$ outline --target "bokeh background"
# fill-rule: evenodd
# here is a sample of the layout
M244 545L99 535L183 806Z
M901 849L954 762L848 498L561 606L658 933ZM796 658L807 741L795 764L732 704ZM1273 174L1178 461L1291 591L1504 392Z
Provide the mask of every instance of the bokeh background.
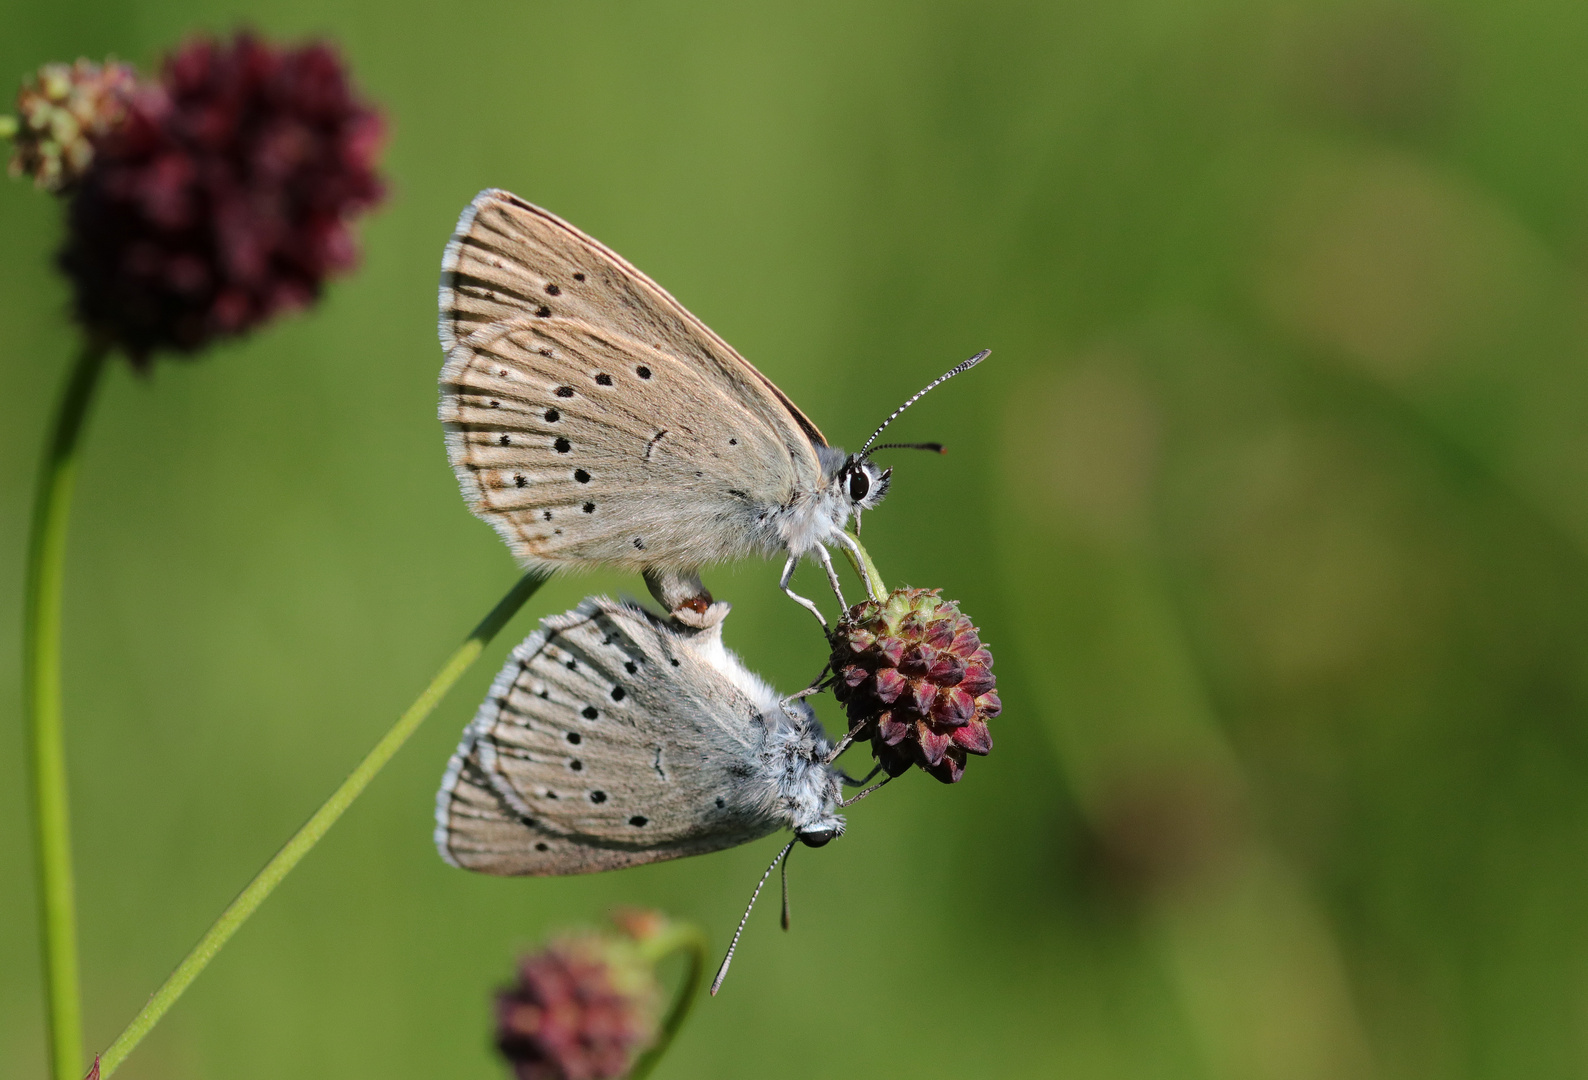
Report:
M67 697L89 1040L104 1046L234 892L339 780L516 574L502 545L462 508L435 423L435 285L441 248L460 209L480 187L505 186L568 217L652 274L784 387L838 443L856 444L908 392L982 346L994 360L916 406L897 436L949 441L947 459L900 455L894 494L866 522L867 540L889 581L942 587L976 618L1000 659L996 750L952 789L915 773L855 809L844 841L793 860L793 932L762 906L722 997L703 1003L660 1075L704 1077L1445 1078L1588 1077L1588 52L1588 6L1563 0L860 3L221 2L10 4L0 17L0 71L15 79L45 60L114 54L146 67L193 29L331 36L392 121L390 202L364 227L365 265L310 315L141 379L118 367L98 404L76 502L68 601ZM510 643L588 592L640 592L638 579L590 574L550 585L128 1063L126 1078L495 1077L487 1002L520 947L621 904L654 904L726 938L775 843L615 874L568 880L493 880L446 868L430 847L431 796L448 753ZM61 223L52 201L15 182L0 195L0 656L15 658L25 517L43 426L75 344L52 263ZM43 1054L15 659L0 664L0 1075L41 1076ZM736 607L727 636L757 669L791 690L821 664L809 618L775 592L776 565L753 563L706 576Z

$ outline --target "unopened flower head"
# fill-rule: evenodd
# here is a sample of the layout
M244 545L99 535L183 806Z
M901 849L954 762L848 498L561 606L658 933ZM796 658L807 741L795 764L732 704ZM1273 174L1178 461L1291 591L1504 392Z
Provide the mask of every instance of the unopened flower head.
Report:
M993 746L986 722L1002 711L992 672L993 656L981 642L976 628L953 602L941 599L940 590L897 589L881 602L868 600L851 608L832 634L832 668L836 674L835 697L845 706L852 734L871 739L873 754L889 776L903 774L913 763L947 784L961 779L967 754L986 755Z
M191 352L217 338L241 334L278 313L304 307L316 299L327 276L350 268L357 259L351 220L380 201L384 190L374 164L384 135L381 117L356 94L336 53L324 43L284 49L245 33L229 41L199 38L167 57L159 81L132 94L124 119L96 144L94 164L80 179L69 208L69 235L60 262L73 282L77 314L86 327L143 366L155 350Z
M606 1080L627 1075L640 1053L655 1044L659 1033L661 992L651 962L642 955L633 931L649 927L654 920L642 920L634 925L622 924L628 936L590 932L560 936L520 961L516 983L497 994L497 1045L519 1080Z
M94 158L96 146L126 115L128 102L138 85L133 67L112 60L100 65L81 58L72 64L52 63L42 66L34 77L24 83L18 93L15 117L0 117L0 134L14 140L9 170L12 177L31 177L39 188L54 192L64 191L84 175Z

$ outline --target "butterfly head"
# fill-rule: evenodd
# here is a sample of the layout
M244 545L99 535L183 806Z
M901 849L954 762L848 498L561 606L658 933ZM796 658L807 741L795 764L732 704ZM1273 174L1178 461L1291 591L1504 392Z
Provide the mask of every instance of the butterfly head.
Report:
M845 460L837 476L838 485L843 497L847 501L850 512L854 514L858 532L861 512L872 508L879 504L886 495L891 479L892 468L883 468L868 458L852 455Z

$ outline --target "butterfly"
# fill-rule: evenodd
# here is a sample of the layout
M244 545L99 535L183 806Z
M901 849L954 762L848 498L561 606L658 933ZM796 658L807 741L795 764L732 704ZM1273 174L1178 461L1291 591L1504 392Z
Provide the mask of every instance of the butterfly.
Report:
M434 841L444 861L461 868L501 876L554 876L609 870L725 849L789 828L794 834L756 884L750 908L778 862L784 864L795 843L818 848L844 833L846 820L836 812L882 785L843 800L842 785L859 785L831 763L850 741L831 744L808 704L784 700L722 644L721 627L728 606L718 604L703 628L659 617L636 605L589 597L572 611L548 618L512 652L447 765L436 800ZM747 907L711 991L719 988L751 910Z
M869 455L895 446L942 450L938 443L873 445L890 422L928 391L983 360L987 350L956 366L897 409L855 455L829 445L816 425L776 386L653 281L612 251L559 218L505 191L482 191L462 214L442 260L439 333L447 358L439 380L448 455L472 512L495 527L523 566L537 571L605 565L641 570L657 598L682 620L700 622L712 601L698 578L699 567L752 555L787 555L779 587L827 625L817 605L789 588L793 572L806 553L819 559L841 604L844 598L826 545L855 546L845 526L884 498L892 475Z
M804 701L785 702L721 643L721 618L702 629L663 619L636 605L589 597L571 612L546 618L511 654L447 766L437 798L435 840L443 859L456 866L495 875L561 875L608 870L724 849L788 828L807 846L822 846L845 831L838 812L844 775L828 762L834 747Z

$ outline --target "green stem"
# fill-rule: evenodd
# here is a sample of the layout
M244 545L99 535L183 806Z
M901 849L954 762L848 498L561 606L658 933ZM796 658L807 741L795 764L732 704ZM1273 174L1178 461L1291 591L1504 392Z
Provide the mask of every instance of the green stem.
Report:
M841 545L852 566L865 584L868 591L874 599L881 600L888 596L888 592L869 553L854 534L847 534L853 543L852 549L848 544Z
M225 910L100 1059L101 1076L108 1078L164 1015L224 945L323 836L384 767L462 675L478 658L488 643L547 579L533 572L523 576L467 638L420 695L330 797L266 865Z
M85 420L108 353L101 344L90 342L84 347L68 380L40 466L27 559L23 637L25 713L28 719L31 782L34 807L39 908L51 1076L58 1080L77 1080L82 1070L82 1028L73 872L62 709L61 646L63 584L70 503Z
M688 968L672 1007L664 1019L658 1041L637 1060L629 1075L629 1080L642 1080L654 1070L687 1018L696 1000L708 960L709 943L704 933L696 926L686 923L673 923L657 936L642 943L641 954L653 963L676 951L687 951Z

